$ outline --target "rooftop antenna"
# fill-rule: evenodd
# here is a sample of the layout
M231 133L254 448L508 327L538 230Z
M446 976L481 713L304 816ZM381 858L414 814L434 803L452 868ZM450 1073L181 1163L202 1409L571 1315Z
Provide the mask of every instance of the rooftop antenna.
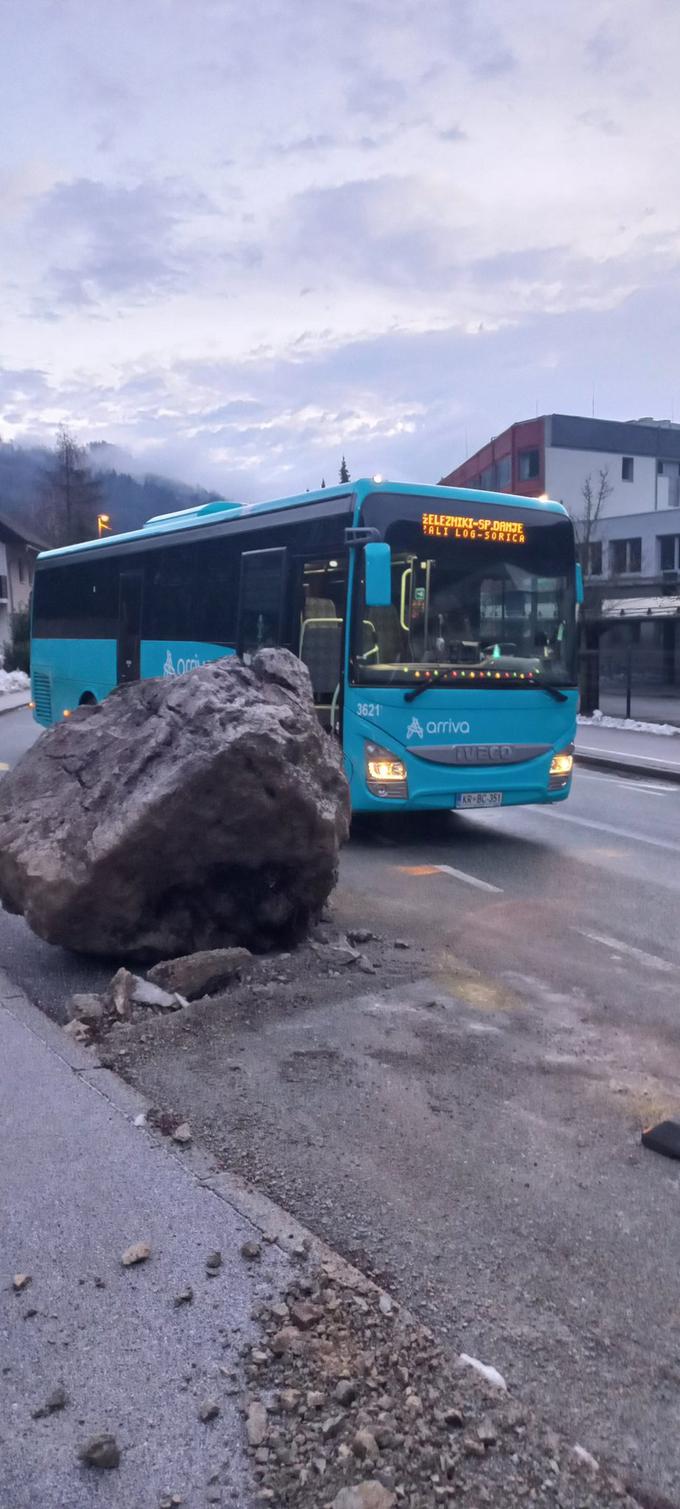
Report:
M595 416L595 387L593 384L592 393L592 397L591 412L593 419Z

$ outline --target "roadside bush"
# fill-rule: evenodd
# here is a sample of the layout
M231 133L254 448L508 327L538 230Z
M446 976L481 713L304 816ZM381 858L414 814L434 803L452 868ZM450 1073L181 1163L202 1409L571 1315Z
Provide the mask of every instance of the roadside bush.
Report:
M3 667L6 672L17 670L30 674L30 612L27 607L12 614L10 622L11 632L11 640L5 643L3 653Z

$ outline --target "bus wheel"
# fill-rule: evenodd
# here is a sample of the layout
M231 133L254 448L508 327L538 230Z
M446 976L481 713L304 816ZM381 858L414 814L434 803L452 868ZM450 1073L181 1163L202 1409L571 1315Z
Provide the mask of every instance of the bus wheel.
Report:
M87 706L94 705L98 702L96 697L92 692L88 691L82 694L79 701L79 706Z

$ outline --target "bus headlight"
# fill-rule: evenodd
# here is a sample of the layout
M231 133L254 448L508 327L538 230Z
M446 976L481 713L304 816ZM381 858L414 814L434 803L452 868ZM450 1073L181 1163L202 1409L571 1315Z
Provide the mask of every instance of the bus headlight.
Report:
M365 772L367 786L371 794L381 797L404 799L408 796L407 772L404 763L383 747L370 742L365 742Z
M574 760L573 755L573 744L567 748L555 754L552 758L549 775L549 790L555 790L562 789L567 783L572 773Z

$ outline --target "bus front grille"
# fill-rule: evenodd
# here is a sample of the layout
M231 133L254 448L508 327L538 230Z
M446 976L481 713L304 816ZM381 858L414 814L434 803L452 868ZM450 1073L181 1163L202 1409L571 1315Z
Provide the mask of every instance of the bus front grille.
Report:
M42 722L50 723L52 719L52 706L51 683L49 675L44 672L34 671L32 678L33 699L37 718Z

